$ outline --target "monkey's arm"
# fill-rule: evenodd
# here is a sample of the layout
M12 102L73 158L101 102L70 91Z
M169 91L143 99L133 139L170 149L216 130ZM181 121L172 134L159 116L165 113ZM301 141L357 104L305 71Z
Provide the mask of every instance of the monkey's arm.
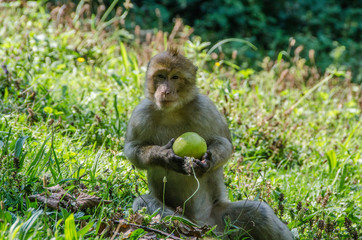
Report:
M201 160L197 159L194 160L193 167L195 170L196 174L200 176L206 173L207 172L211 171L223 166L227 161L232 153L232 147L231 142L226 138L222 137L218 137L211 141L208 145L208 149L206 153L204 155Z
M201 106L195 112L200 113L195 117L199 123L203 123L199 127L203 131L199 133L204 135L204 137L207 143L207 152L200 161L196 161L197 165L201 168L201 172L205 172L213 170L218 168L225 164L228 160L232 154L233 148L231 141L231 136L226 122L224 118L217 109L210 99L203 95L199 95L197 101L196 106Z
M151 158L151 156L153 152L157 152L157 149L161 147L159 146L153 146L149 145L145 146L142 143L135 140L133 141L128 141L126 138L126 142L124 148L124 153L129 161L137 167L142 169L146 169L153 165Z
M230 157L232 153L233 148L231 142L227 138L223 137L216 137L208 143L208 151L210 151L211 155L211 160L210 158L211 164L210 169L215 169L220 167L226 163Z
M140 144L135 141L126 142L124 149L124 152L128 159L137 167L143 169L147 169L153 166L159 166L184 174L188 174L187 170L185 167L185 159L176 155L173 151L172 147L174 140L173 138L169 143L163 146L151 145L144 145L144 146Z
M147 139L149 139L150 135L157 134L152 132L152 126L148 125L150 121L148 118L147 114L144 114L145 110L142 109L142 103L141 106L137 107L134 111L131 117L128 125L127 130L124 149L124 153L130 162L131 162L137 167L143 169L148 169L151 167L158 166L178 172L183 174L187 174L184 166L185 160L184 158L178 156L173 152L172 147L174 140L172 139L168 144L161 146L150 143Z

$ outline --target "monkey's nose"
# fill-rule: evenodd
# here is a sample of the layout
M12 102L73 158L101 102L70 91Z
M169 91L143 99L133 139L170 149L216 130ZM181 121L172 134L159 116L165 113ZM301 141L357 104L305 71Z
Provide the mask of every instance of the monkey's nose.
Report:
M162 94L164 96L166 96L170 94L172 92L168 91L163 91Z

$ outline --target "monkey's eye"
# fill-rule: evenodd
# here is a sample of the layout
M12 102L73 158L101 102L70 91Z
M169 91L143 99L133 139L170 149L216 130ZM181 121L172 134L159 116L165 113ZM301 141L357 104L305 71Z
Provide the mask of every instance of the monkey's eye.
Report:
M165 79L166 77L166 76L162 74L158 74L157 77L161 79Z
M176 75L175 75L171 77L173 78L172 79L176 80L180 78Z

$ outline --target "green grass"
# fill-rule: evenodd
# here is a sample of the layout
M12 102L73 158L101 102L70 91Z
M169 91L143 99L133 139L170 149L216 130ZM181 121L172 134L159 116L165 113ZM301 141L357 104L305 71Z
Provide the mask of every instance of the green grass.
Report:
M124 135L131 112L143 97L143 80L148 57L164 48L165 35L148 44L140 44L131 39L132 35L121 28L110 28L104 18L98 22L96 18L85 18L79 15L82 5L76 11L60 18L47 12L42 4L33 1L22 7L19 2L0 2L0 9L0 137L0 239L71 239L88 238L105 239L126 231L116 230L120 218L167 232L178 231L177 222L168 219L151 224L152 216L146 216L137 221L131 209L134 197L147 192L145 172L134 169L123 154ZM191 41L180 41L187 57L191 58L199 68L198 81L201 92L208 95L226 117L233 136L234 154L225 168L225 182L232 200L261 198L267 202L290 228L299 233L300 239L357 239L354 234L361 236L362 216L362 158L361 87L349 83L347 73L330 70L334 75L319 76L315 68L303 65L306 61L290 48L275 61L266 58L262 64L264 70L258 72L236 66L228 56L216 63L207 53L212 47L196 38ZM51 191L45 188L59 184L74 198L81 192L111 200L111 204L100 204L84 210L64 205L57 211L39 202L29 201L29 196L43 193L50 197ZM133 231L133 238L152 231L146 228Z

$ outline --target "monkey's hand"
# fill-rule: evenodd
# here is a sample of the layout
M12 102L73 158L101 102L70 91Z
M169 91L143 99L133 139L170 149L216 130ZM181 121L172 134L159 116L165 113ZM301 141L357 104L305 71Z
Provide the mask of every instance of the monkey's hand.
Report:
M200 176L207 172L212 166L212 155L210 151L208 149L207 151L200 160L198 159L194 159L193 166L194 169L196 174L199 176Z
M185 158L179 156L174 153L172 149L173 144L175 140L176 139L172 139L165 145L160 147L158 153L156 154L157 164L166 168L177 172L183 174L189 174L189 172L186 166L185 162Z

